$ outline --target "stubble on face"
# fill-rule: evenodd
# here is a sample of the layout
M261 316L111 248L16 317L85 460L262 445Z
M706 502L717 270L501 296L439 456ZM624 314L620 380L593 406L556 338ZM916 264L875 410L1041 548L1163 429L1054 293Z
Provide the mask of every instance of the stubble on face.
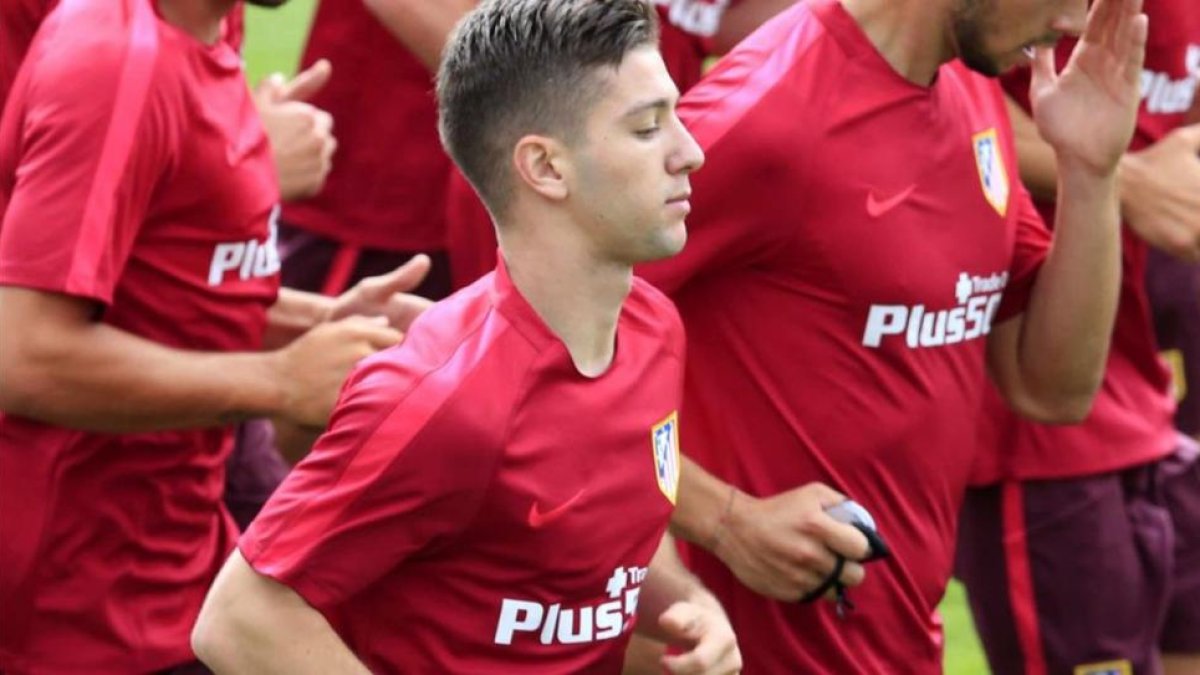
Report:
M996 77L1001 74L999 66L993 56L989 55L984 45L986 37L991 30L995 11L995 0L960 0L951 18L951 27L958 52L958 57L971 69L989 77Z

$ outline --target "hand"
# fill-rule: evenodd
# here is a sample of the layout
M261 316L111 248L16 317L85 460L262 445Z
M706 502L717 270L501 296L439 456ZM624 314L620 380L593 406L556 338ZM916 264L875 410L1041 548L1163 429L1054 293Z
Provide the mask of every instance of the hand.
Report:
M272 148L274 161L279 178L281 194L284 200L294 200L314 195L322 188L332 165L332 157L337 144L332 132L333 120L329 114L304 101L328 83L331 73L331 67L328 61L321 59L287 83L279 73L272 75L262 81L255 91L256 106Z
M1126 150L1133 133L1140 96L1140 81L1147 37L1148 19L1141 12L1142 0L1097 0L1090 11L1084 32L1061 75L1055 72L1053 49L1039 46L1034 59L1030 95L1035 122L1042 137L1055 149L1061 170L1077 166L1097 176L1110 176Z
M431 262L428 256L418 255L390 273L364 279L335 299L330 310L329 320L336 320L355 315L386 317L389 325L397 330L406 331L413 320L433 303L429 300L407 293L419 285L429 271Z
M869 554L869 543L863 534L852 526L838 522L825 513L826 508L844 500L843 495L820 483L812 483L762 500L738 494L723 525L713 551L734 573L743 584L762 595L784 601L797 601L819 586L835 570L837 554L847 559L839 579L847 587L860 584L866 575L863 566L857 562Z
M686 645L691 649L680 655L667 655L662 658L662 665L669 673L714 675L740 672L742 659L732 627L727 617L716 603L683 602L673 603L658 619L659 625L673 643Z
M275 352L278 378L284 393L284 407L280 417L297 425L323 428L327 423L342 385L348 373L359 360L375 352L398 343L402 337L401 333L388 326L383 318L368 318L356 316L333 322L319 324L282 349Z
M1120 176L1122 211L1127 223L1147 243L1174 256L1190 262L1200 261L1200 146L1200 123L1179 128L1142 151L1127 154L1122 160Z

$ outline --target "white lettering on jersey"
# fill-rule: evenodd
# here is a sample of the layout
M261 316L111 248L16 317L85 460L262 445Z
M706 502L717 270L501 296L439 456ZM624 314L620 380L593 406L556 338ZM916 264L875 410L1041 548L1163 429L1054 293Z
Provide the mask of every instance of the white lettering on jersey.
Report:
M541 645L590 643L616 638L631 626L637 610L640 586L647 576L647 567L617 567L607 583L605 590L609 600L572 608L563 608L561 601L546 606L536 601L505 598L502 602L494 639L495 644L511 645L518 632L537 636Z
M961 272L953 290L958 306L951 309L930 311L922 304L912 306L900 305L871 305L862 340L863 346L879 349L885 336L904 336L905 343L909 348L945 346L976 339L988 334L1008 280L1008 272L995 273L985 277L971 275Z
M277 248L277 220L280 208L276 205L269 216L269 234L267 240L262 242L252 239L242 242L221 243L216 245L210 267L207 281L210 286L218 286L225 280L226 274L236 270L238 278L244 281L253 278L259 278L271 276L280 270L280 261Z
M702 37L711 37L716 34L719 29L722 17L728 5L730 0L711 0L707 2L700 0L654 0L654 4L658 6L667 7L667 16L670 23L684 31Z
M1141 74L1141 93L1145 103L1147 112L1154 114L1175 114L1184 112L1190 109L1195 99L1197 88L1200 84L1200 45L1189 45L1186 54L1186 71L1188 75L1180 79L1173 79L1167 74L1146 69Z

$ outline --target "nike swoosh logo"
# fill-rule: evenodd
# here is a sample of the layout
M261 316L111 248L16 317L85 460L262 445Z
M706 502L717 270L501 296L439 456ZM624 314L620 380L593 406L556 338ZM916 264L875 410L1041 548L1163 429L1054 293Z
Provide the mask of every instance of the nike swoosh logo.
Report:
M873 191L868 191L866 206L868 214L873 218L877 218L892 210L910 196L915 190L917 186L914 184L899 193L891 197L881 200L876 197Z
M531 528L536 529L541 529L563 515L583 496L585 489L580 489L577 493L567 500L551 510L543 512L539 509L538 502L535 500L531 505L528 517L528 523Z

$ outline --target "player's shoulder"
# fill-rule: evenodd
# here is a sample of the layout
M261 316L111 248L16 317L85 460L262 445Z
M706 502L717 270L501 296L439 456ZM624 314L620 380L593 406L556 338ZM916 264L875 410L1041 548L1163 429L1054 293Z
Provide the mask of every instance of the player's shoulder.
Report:
M56 108L91 110L100 115L112 109L114 102L122 102L123 114L136 113L139 104L149 99L148 93L161 83L159 63L161 48L158 18L148 0L63 0L46 19L27 56L30 72L28 96L35 101L54 101Z
M704 78L684 95L679 106L680 117L707 153L729 137L728 149L748 155L787 151L779 139L794 139L796 130L805 128L804 119L821 117L819 109L828 98L815 91L824 82L837 80L836 64L822 57L822 52L830 50L828 31L810 5L819 3L801 2L773 17L724 56ZM796 91L813 92L804 96L805 105L796 105ZM764 140L761 144L753 142L755 138Z
M148 0L62 0L46 19L34 47L40 68L60 70L63 76L96 76L109 83L114 77L119 77L134 65L145 66L156 58L160 45L157 16ZM88 86L90 81L70 82L75 87Z
M435 403L439 410L431 412L430 421L452 425L500 422L490 415L516 400L523 377L536 364L537 352L508 323L496 308L489 274L470 286L435 304L414 321L401 344L368 357L357 366L347 387L388 393L380 402L386 407L392 407L412 395L418 396L421 401L408 401L406 405L427 407Z

